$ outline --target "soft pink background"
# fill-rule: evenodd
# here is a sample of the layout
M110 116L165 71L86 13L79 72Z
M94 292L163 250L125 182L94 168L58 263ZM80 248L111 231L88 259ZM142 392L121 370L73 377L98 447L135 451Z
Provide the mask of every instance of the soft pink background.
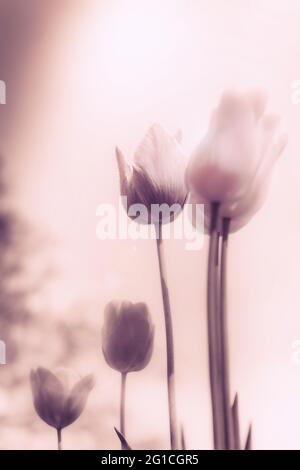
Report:
M65 448L118 448L118 442L111 428L118 423L119 376L105 364L100 351L100 328L104 306L108 300L117 297L146 301L150 306L156 325L156 346L153 360L145 371L130 375L128 382L128 439L134 448L166 448L168 432L162 311L154 243L150 241L100 241L96 239L96 207L102 202L118 203L118 181L113 149L117 143L130 156L152 121L159 121L172 132L182 128L187 155L205 130L211 110L224 88L264 87L269 93L271 109L281 113L289 138L289 145L278 165L272 188L266 205L250 224L231 238L229 277L230 351L233 391L239 390L243 437L250 420L254 423L254 448L300 448L300 366L292 363L292 342L300 338L299 262L300 142L299 137L300 107L291 103L291 83L300 77L300 5L298 0L163 0L26 0L0 0L0 78L7 81L7 105L0 108L0 132L2 153L8 158L13 203L41 239L28 260L28 273L51 266L52 275L31 300L31 309L52 327L59 317L70 330L81 322L89 332L81 335L76 331L76 355L69 358L67 364L82 373L93 371L98 379L82 418L64 433ZM206 344L205 302L206 250L186 252L183 241L169 241L166 250L170 291L174 316L177 368L178 408L189 448L210 448L212 444ZM1 448L55 448L55 433L33 413L27 375L31 367L41 363L46 366L57 365L54 334L47 326L27 342L19 363L2 366L0 373L14 374L17 367L24 384L14 392L3 387L0 391L0 414L6 418L0 441Z

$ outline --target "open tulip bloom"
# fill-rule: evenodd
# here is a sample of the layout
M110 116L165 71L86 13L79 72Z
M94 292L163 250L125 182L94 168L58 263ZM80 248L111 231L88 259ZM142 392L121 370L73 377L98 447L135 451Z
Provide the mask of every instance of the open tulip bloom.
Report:
M82 378L79 377L71 371L67 369L59 369L54 373L47 369L41 367L31 371L30 378L34 404L35 409L40 418L50 426L54 427L57 431L58 441L58 449L61 449L61 430L73 423L82 413L86 403L88 396L94 385L94 379L92 375L88 375Z
M187 198L187 191L185 181L186 160L179 144L180 137L173 137L158 124L154 124L149 130L135 152L132 165L128 164L119 148L116 149L116 154L120 177L120 185L121 195L127 198L128 215L138 223L147 224L169 223L180 213Z
M237 402L237 397L232 406L230 394L226 316L226 281L227 247L229 232L238 230L246 224L261 207L265 199L274 164L284 149L286 142L286 136L279 133L279 116L265 112L266 103L265 94L258 92L243 94L228 92L222 96L220 103L213 113L208 132L192 156L186 172L186 179L190 192L191 201L205 204L206 223L210 236L208 263L207 315L208 329L210 379L214 437L214 445L216 449L240 449ZM251 441L251 427L250 427L245 447L250 449ZM219 237L221 233L222 238L221 251L219 247Z
M187 198L187 190L185 180L186 161L179 144L180 138L171 136L160 125L156 124L151 127L135 153L132 167L127 163L121 151L117 148L116 153L120 177L120 185L121 195L127 198L128 216L134 219L138 223L155 224L158 262L163 304L166 335L167 359L167 373L169 416L170 437L171 449L178 449L178 445L174 371L175 373L174 360L173 331L170 303L166 279L164 255L162 247L162 225L173 221L176 216L181 212Z
M154 336L154 329L148 309L147 305L143 303L134 303L127 301L112 301L106 306L104 314L104 322L102 330L102 348L105 359L109 366L121 373L120 425L120 433L125 437L125 396L126 378L128 373L142 370L147 366L152 356Z

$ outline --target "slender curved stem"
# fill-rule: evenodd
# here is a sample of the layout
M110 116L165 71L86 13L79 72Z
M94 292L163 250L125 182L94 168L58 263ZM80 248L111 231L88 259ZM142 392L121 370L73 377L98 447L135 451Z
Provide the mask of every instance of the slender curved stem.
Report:
M57 436L58 446L58 450L62 450L62 431L61 429L57 429Z
M221 365L222 375L221 373L222 381L222 402L224 426L225 447L227 450L234 449L233 434L233 426L231 409L230 394L229 365L228 337L227 324L226 294L227 286L227 258L228 238L230 223L230 219L224 218L222 222L222 243L221 260L220 283L220 326L221 332L220 336L221 344Z
M122 373L121 376L121 387L120 406L120 431L123 435L125 438L125 409L126 381L127 375L126 373Z
M168 395L169 418L170 440L172 450L178 449L177 417L176 410L175 388L174 367L174 348L173 331L171 311L169 297L168 289L166 281L166 272L162 246L163 241L162 236L162 225L161 222L155 226L157 234L156 238L157 246L157 251L161 286L165 323L166 341L167 363L167 373Z

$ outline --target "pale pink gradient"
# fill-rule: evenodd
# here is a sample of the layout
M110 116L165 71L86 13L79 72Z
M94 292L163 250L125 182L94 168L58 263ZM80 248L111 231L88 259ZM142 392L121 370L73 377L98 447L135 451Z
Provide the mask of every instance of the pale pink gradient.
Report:
M61 8L39 19L43 24L28 43L26 59L20 62L17 54L12 55L7 85L9 96L7 108L0 107L3 122L10 117L1 133L3 150L11 162L10 173L14 191L14 204L46 241L32 256L29 267L50 263L56 274L31 301L37 315L45 315L45 322L55 323L55 318L62 318L69 327L83 318L92 333L92 342L83 338L78 355L71 365L83 373L95 372L98 381L89 401L83 428L76 424L65 432L65 448L118 448L118 443L112 431L118 420L119 376L109 369L101 355L100 330L104 306L112 297L148 302L156 325L156 346L153 359L145 371L130 375L128 382L128 439L134 448L167 448L168 431L162 308L154 241L97 241L96 236L96 208L100 202L117 203L119 190L114 151L116 143L128 154L133 152L149 125L158 121L172 132L182 128L184 149L188 154L206 129L211 111L224 88L262 87L267 90L273 110L282 114L289 137L289 145L279 163L267 203L252 222L230 239L229 285L230 358L232 375L232 393L239 392L243 436L252 420L254 447L258 449L300 449L299 422L300 367L292 364L292 342L300 337L299 261L300 143L299 137L300 107L291 103L291 82L300 78L300 5L298 0L254 0L250 2L239 0L163 0L113 0L109 2L93 0L60 1ZM206 248L197 253L185 251L184 241L169 241L166 250L171 300L174 314L179 415L184 426L188 448L211 448L212 444L206 341L205 305ZM31 399L28 382L16 397L8 390L0 389L1 414L9 416L9 429L1 432L1 448L55 448L55 438L29 405ZM36 340L35 355L25 349L19 366L24 377L39 359L47 366L53 361L52 347L45 348L45 343L54 341L46 328ZM52 0L43 0L45 9L53 10ZM34 432L27 427L27 419L35 422ZM37 9L37 2L31 1L31 9Z

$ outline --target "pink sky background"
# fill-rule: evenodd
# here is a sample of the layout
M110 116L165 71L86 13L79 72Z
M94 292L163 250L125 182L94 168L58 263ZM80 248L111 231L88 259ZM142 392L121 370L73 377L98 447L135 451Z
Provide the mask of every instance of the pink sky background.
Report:
M239 390L243 437L251 419L254 428L253 443L257 449L300 449L300 366L292 362L292 342L300 338L299 249L300 222L299 213L300 193L300 105L292 105L290 84L300 77L300 3L296 0L209 0L39 0L27 0L27 13L19 11L15 27L0 34L0 67L0 78L7 81L7 106L0 108L0 132L2 152L12 161L9 168L14 205L46 242L43 247L32 254L31 269L51 263L55 273L31 303L37 315L65 316L71 327L78 310L95 332L100 331L104 305L114 297L145 301L149 304L156 326L156 346L152 362L145 371L130 375L128 382L128 438L134 448L142 447L148 439L156 448L167 447L167 415L162 310L154 241L99 241L96 237L96 209L101 202L117 204L119 193L114 148L117 143L129 157L150 125L158 121L171 132L182 129L184 149L188 155L206 130L212 108L225 88L263 87L270 96L270 109L280 113L290 142L278 165L267 203L257 216L244 228L230 238L229 287L230 355L233 392ZM210 448L212 443L207 358L205 307L206 249L196 252L186 252L184 241L169 241L166 247L170 293L174 316L179 414L186 430L188 448ZM118 419L119 376L105 364L101 355L100 346L88 351L79 363L70 364L83 373L93 371L97 376L97 385L87 405L101 416L101 410L109 409L109 418L97 437L92 434L76 435L76 425L65 432L65 448L97 448L118 446L111 429ZM18 439L25 439L27 448L55 447L54 437L44 423L39 422L39 436L27 436L25 427L15 431L15 438L4 436L3 448L19 448ZM45 365L51 366L51 347L45 355L45 339L39 342ZM0 19L6 8L19 7L19 0L2 1L0 5ZM29 369L34 366L24 350L22 366Z

